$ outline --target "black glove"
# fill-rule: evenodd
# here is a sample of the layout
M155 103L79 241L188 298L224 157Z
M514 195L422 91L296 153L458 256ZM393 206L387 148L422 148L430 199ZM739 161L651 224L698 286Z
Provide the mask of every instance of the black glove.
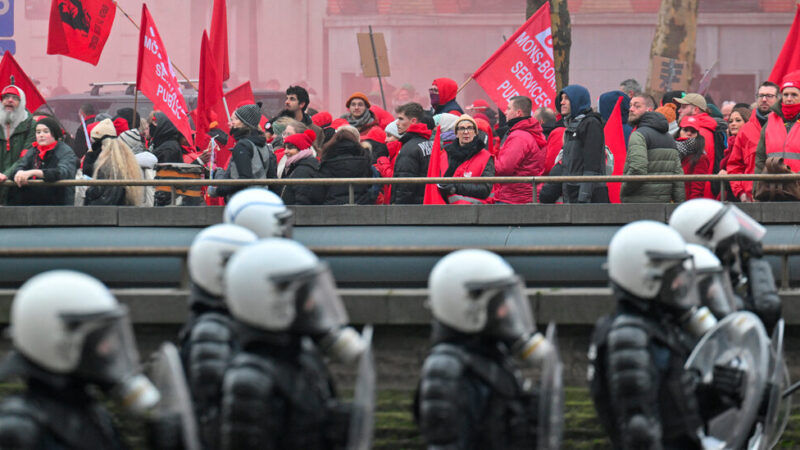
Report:
M456 185L452 184L441 184L437 185L438 188L440 193L445 200L447 200L448 196L452 195L456 193Z
M744 389L746 378L746 374L743 370L726 366L719 365L715 365L713 369L713 376L712 385L723 403L728 403L728 406L740 406L743 399Z

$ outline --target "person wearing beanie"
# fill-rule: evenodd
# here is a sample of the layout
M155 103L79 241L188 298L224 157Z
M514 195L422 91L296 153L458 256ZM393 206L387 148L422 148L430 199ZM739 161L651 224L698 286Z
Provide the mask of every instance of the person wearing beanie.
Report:
M772 107L772 113L768 117L765 125L762 130L755 153L755 174L763 173L767 158L774 156L783 158L786 165L794 172L800 172L800 127L796 126L797 121L800 120L800 70L785 75L780 85L780 98ZM754 191L758 189L755 185Z
M333 119L330 113L326 111L322 111L312 116L312 122L319 127L323 129L330 126Z
M348 124L356 128L362 137L366 135L372 128L379 126L377 118L370 109L371 105L367 96L360 92L355 92L347 99L346 106L349 111L340 118L347 120Z
M236 142L231 151L231 159L226 169L217 168L213 179L254 179L277 178L277 160L271 145L267 143L266 138L259 130L259 124L261 117L261 110L258 105L248 104L238 107L231 116L229 123L230 129L230 136ZM227 200L233 194L250 186L212 186L207 191L207 195L211 197L223 197Z
M45 116L37 121L35 129L36 139L32 146L24 152L10 177L0 173L0 181L12 179L17 186L9 191L8 198L8 205L74 205L74 187L29 186L28 181L32 179L40 179L48 182L71 179L75 177L78 162L73 150L59 139L63 138L63 133L57 121L51 117Z
M25 92L17 86L11 85L5 87L0 93L2 104L0 111L0 157L0 174L6 178L11 177L14 164L18 161L23 153L23 149L31 147L35 140L35 132L36 122L26 108ZM7 188L0 186L0 205L5 204Z
M563 156L562 161L565 176L596 176L605 174L605 155L604 134L601 115L592 111L589 91L585 87L578 85L568 85L558 94L557 99L560 103L559 108L566 128L563 137ZM590 182L574 183L564 183L563 194L565 203L609 203L607 184Z
M687 93L681 98L673 98L679 104L677 121L681 124L684 118L692 116L700 120L702 125L697 129L704 138L705 142L705 152L708 156L711 163L708 170L707 174L715 174L719 172L721 160L724 156L724 151L727 147L727 124L716 120L709 114L710 108L705 97L697 93ZM704 196L710 198L716 197L719 193L719 183L706 183L706 191Z
M366 135L361 135L362 144L370 153L372 164L375 164L380 157L389 157L389 152L386 143L386 134L384 130L378 126L374 126Z
M287 136L284 140L286 162L283 169L282 178L295 179L308 179L316 177L320 165L315 151L311 144L316 140L316 133L310 129L306 129L305 131ZM286 205L313 205L314 188L309 185L285 185L280 187L280 196Z
M444 152L440 153L441 177L490 177L495 175L494 161L491 154L487 151L485 142L478 137L478 127L476 122L470 115L462 114L454 124L457 136L456 140L444 147ZM445 184L438 186L443 199L450 204L479 204L486 203L492 192L493 185L489 183L461 184Z
M386 134L387 138L387 142L399 141L402 136L398 130L397 124L397 120L394 120L387 125L384 130Z
M433 80L432 84L429 91L432 113L434 115L453 111L457 111L463 114L463 110L457 102L456 97L458 89L457 83L453 80L449 78L438 78Z
M638 94L631 99L628 118L628 123L635 128L628 142L623 175L682 175L681 159L677 151L675 141L668 131L669 125L664 115L654 111L655 102L650 95ZM684 186L683 182L625 182L621 183L620 198L622 203L679 203L685 200Z
M726 169L729 174L752 174L755 170L755 155L762 130L773 110L772 107L778 102L779 94L779 86L771 81L765 81L758 88L756 98L756 107L753 111L749 120L742 126L733 143L727 163ZM731 181L730 186L735 198L743 202L753 202L753 181Z
M532 100L526 96L515 96L510 99L505 113L508 125L510 129L495 157L495 175L500 176L542 176L545 170L547 141L544 135L540 122L531 116L533 107ZM515 204L533 203L534 195L533 187L530 183L498 184L495 194L495 200L502 203Z
M440 127L441 135L441 145L445 146L456 140L455 123L460 117L456 115L448 113L444 113L433 116L434 123L436 127Z
M705 147L704 138L698 131L696 118L690 116L684 118L679 125L681 127L676 136L676 144L682 167L683 173L687 175L704 174L708 173L710 165L710 160L708 156L705 152ZM704 198L706 182L700 181L685 181L685 199L689 200L697 198Z

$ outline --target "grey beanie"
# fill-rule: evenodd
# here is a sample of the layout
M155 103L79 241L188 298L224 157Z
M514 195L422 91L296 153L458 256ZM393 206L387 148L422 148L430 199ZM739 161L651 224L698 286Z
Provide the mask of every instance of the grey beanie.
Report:
M241 121L248 127L257 131L259 126L260 120L262 115L260 107L254 104L247 104L249 105L244 105L235 110L235 114L237 118Z
M144 143L139 133L138 129L130 129L123 132L119 135L119 139L125 143L129 147L133 153L135 155L144 151Z

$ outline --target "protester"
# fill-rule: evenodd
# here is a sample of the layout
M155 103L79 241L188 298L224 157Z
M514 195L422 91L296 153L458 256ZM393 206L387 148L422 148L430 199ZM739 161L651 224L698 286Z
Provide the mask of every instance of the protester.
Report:
M541 124L535 119L531 117L532 103L530 98L523 96L515 96L510 99L505 114L510 130L506 137L495 158L495 176L542 176L545 169L546 146L547 142L542 130ZM515 184L497 184L495 194L495 203L521 204L533 202L533 187L531 183L517 183Z
M697 131L705 140L705 152L708 156L710 164L707 174L718 174L726 146L726 134L724 129L728 126L721 121L721 113L719 114L722 125L710 115L711 108L706 100L702 95L695 93L688 93L683 97L674 99L680 106L678 110L678 120L680 124L685 117L694 116L698 121ZM719 194L719 183L705 183L705 197L711 197Z
M285 109L278 114L278 117L288 117L308 125L314 124L311 118L306 112L309 104L309 95L307 90L300 86L290 86L286 91Z
M631 98L621 91L611 91L601 94L599 100L598 107L602 120L604 124L608 121L619 98L623 98L620 104L620 110L623 127L624 138L626 146L628 143L629 137L633 129L628 123Z
M794 127L800 115L800 71L796 71L786 75L781 84L780 98L772 107L772 113L768 116L766 125L763 127L755 154L755 174L764 172L766 158L775 156L783 158L785 164L794 172L800 171L800 131L800 127Z
M623 175L682 175L683 171L675 141L668 133L668 122L664 116L653 111L654 105L649 97L638 95L632 98L628 120L629 125L635 128L628 143ZM629 181L621 183L620 198L622 203L678 203L684 201L685 197L683 182L636 182Z
M632 98L639 95L643 93L642 85L636 80L631 78L624 80L620 83L619 91L622 91L628 98Z
M445 147L441 160L442 177L490 177L495 175L495 165L491 154L485 149L486 145L482 140L477 138L478 127L474 119L466 114L462 114L454 125L458 139ZM491 201L492 183L476 183L474 184L442 184L438 186L443 199L450 204L479 204Z
M453 80L449 78L438 78L433 81L432 85L429 89L431 107L433 111L433 115L455 111L461 114L464 112L457 102L456 98L458 87L457 83Z
M399 107L396 111L397 117L397 128L402 137L400 141L403 145L398 154L394 168L394 177L426 177L427 175L432 144L430 140L432 133L428 127L422 123L424 111L421 105L417 103L408 103ZM424 199L424 185L397 184L392 188L392 204L422 204Z
M78 114L83 123L81 123L74 133L75 139L72 147L79 159L83 157L88 150L87 141L88 141L86 129L84 128L84 124L87 126L97 121L96 120L97 111L94 105L90 103L84 103L79 109Z
M154 111L151 115L149 124L150 144L150 150L158 159L158 163L183 163L182 155L183 151L178 139L180 133L176 127L164 113L159 111Z
M705 138L699 134L698 128L699 122L695 116L686 116L681 121L681 127L679 133L676 137L676 142L684 173L688 175L697 175L709 173L711 162L705 150ZM708 182L702 181L685 181L685 194L686 200L705 197L705 187Z
M360 134L354 127L346 125L339 128L332 139L323 147L317 177L322 178L372 178L372 173L371 159L366 149L360 145ZM349 189L347 185L338 185L316 185L312 187L314 204L331 205L349 204ZM371 194L371 186L363 184L353 185L354 199L355 204L374 204L376 197Z
M755 169L755 154L762 128L766 123L772 107L778 100L779 88L777 84L767 81L759 86L756 97L756 108L747 123L741 127L735 138L727 163L727 170L729 174L753 174ZM736 198L743 202L753 201L753 181L731 181L730 185L733 193Z
M433 116L434 122L439 129L441 133L440 137L442 146L445 146L456 140L455 124L458 120L460 116L448 113L444 113Z
M74 186L40 186L28 185L28 180L39 179L48 182L73 179L77 169L78 161L72 149L61 141L63 133L57 122L49 116L44 116L37 121L35 129L36 139L31 148L26 150L15 167L9 178L0 173L0 182L11 178L17 186L9 191L8 198L8 205L57 205L72 206L74 202Z
M237 142L231 151L232 155L228 167L224 170L220 168L215 172L214 179L254 179L277 178L277 163L276 158L265 138L258 130L258 126L261 115L261 109L253 103L239 107L231 116L229 124L231 131L231 137ZM237 192L248 187L243 185L235 186L211 186L206 193L212 197L223 197L227 199Z
M316 177L320 166L316 153L312 146L316 136L313 130L308 129L302 133L297 133L289 136L284 140L286 160L281 178L296 179L310 179ZM309 185L285 185L280 187L280 196L285 205L307 205L314 204L314 187Z
M560 109L566 128L563 138L563 161L566 176L596 176L605 174L605 151L603 126L600 115L592 111L589 91L585 87L578 85L571 85L566 87L557 95L561 103ZM563 190L565 203L609 203L607 186L603 183L583 182L581 183L565 183Z
M32 116L27 110L25 92L19 87L11 85L5 87L0 93L0 99L2 106L0 113L0 147L6 151L0 151L0 173L3 179L11 177L14 170L14 166L22 156L23 149L30 148L36 138L35 128L36 124ZM0 187L0 204L6 203L7 188Z
M141 169L134 155L125 142L117 137L113 124L108 118L97 124L91 131L91 138L94 148L96 143L99 148L99 156L94 165L94 172L87 175L95 179L130 180L139 180L143 178ZM84 204L88 206L101 206L120 205L141 206L145 200L143 186L90 186L85 193Z

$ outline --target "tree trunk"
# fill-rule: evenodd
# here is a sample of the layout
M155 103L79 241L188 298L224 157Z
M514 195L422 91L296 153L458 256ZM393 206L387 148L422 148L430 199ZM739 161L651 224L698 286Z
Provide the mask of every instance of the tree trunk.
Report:
M569 84L569 59L571 44L571 22L568 7L567 0L526 0L526 18L530 18L545 2L549 1L551 10L551 29L553 40L554 63L556 71L557 92Z
M648 73L647 92L657 98L665 91L675 89L687 90L692 80L696 49L696 38L698 7L698 0L662 0L658 16L658 21L650 52L651 65ZM680 74L676 72L675 68L679 68Z

